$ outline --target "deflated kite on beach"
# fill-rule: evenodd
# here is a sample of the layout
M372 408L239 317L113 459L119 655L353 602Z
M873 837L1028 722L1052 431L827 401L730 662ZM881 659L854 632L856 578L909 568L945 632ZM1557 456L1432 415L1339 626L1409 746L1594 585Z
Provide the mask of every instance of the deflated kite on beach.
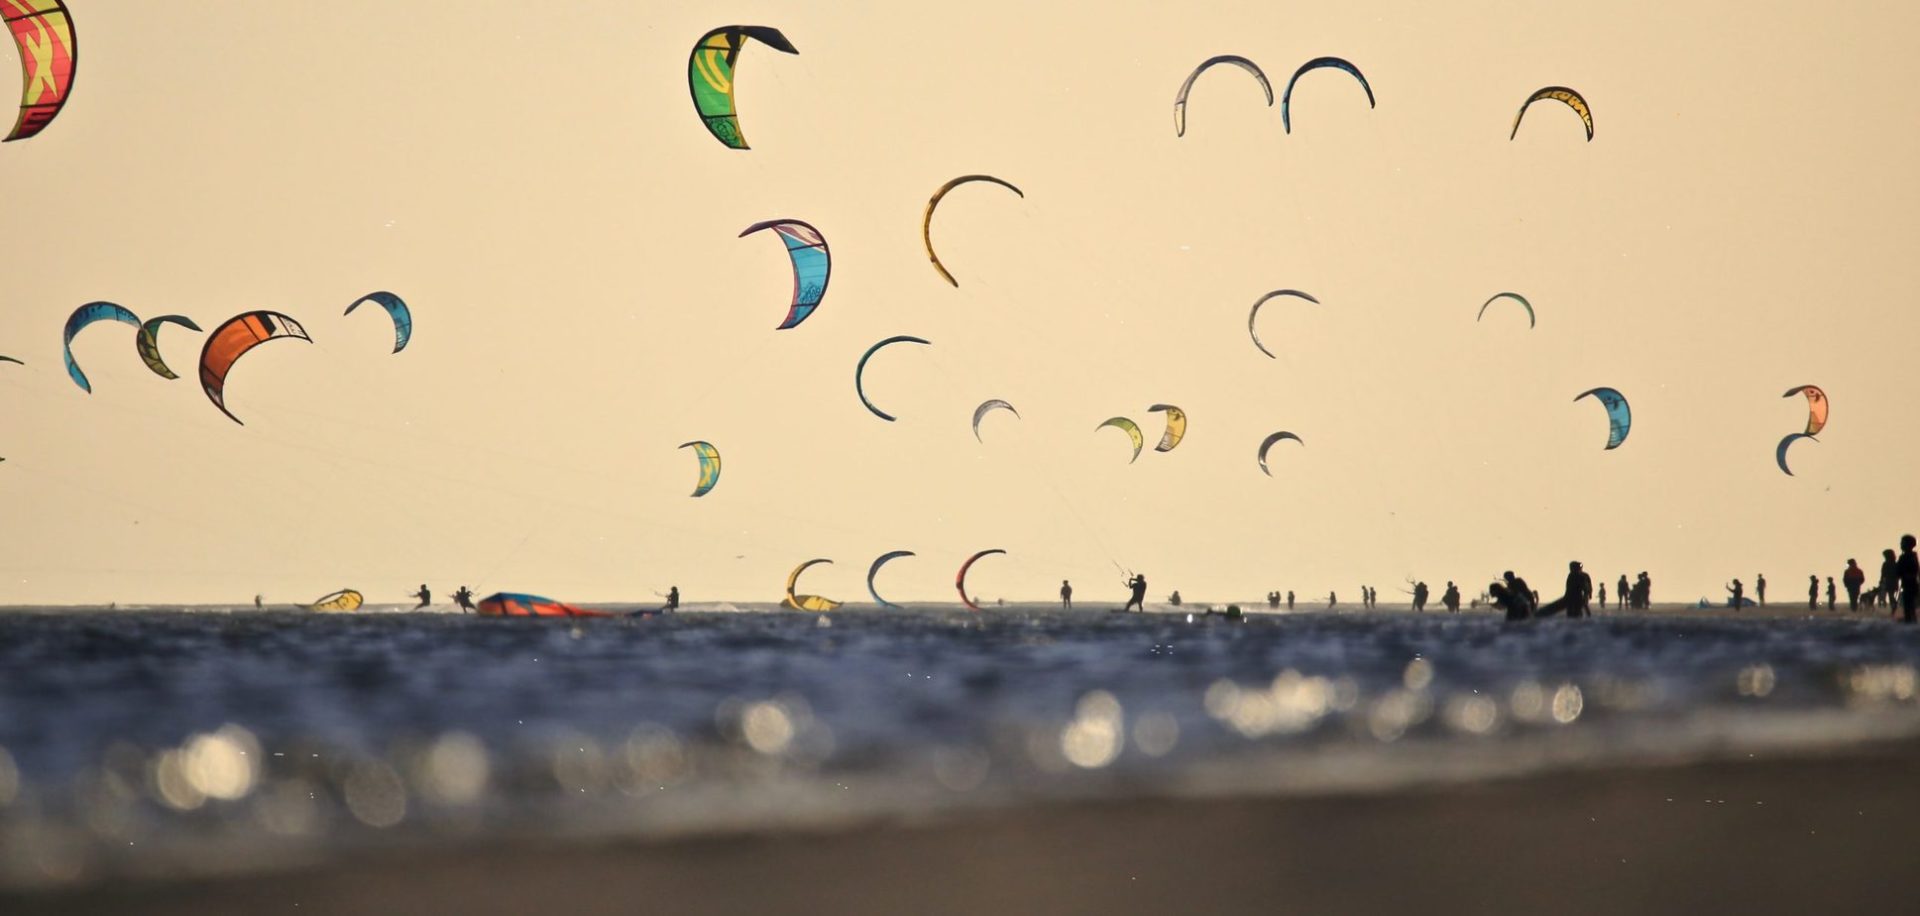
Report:
M611 617L609 613L582 609L552 599L528 594L503 592L494 594L478 602L477 613L482 616L523 617Z
M804 562L793 569L787 578L784 597L781 606L788 609L818 612L830 611L840 606L841 602L815 595L800 595L795 592L798 579L805 570L817 564L832 564L832 559L816 558Z

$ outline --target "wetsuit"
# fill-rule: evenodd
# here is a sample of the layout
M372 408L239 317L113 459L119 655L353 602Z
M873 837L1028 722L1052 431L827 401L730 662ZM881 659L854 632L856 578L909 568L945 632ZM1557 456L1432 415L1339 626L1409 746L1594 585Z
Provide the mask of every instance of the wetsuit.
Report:
M1916 622L1916 612L1920 607L1920 558L1911 548L1903 551L1899 558L1896 569L1900 586L1904 622L1911 624Z

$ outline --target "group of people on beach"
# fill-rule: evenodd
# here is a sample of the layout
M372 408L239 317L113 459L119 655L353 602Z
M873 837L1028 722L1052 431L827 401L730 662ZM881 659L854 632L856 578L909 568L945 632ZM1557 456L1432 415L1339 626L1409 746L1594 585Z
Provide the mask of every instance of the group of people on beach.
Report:
M1863 603L1869 608L1884 607L1907 623L1916 623L1916 609L1920 607L1920 555L1916 555L1914 534L1901 537L1899 555L1892 549L1884 549L1876 587L1866 590L1867 574L1854 557L1848 559L1839 580L1847 595L1850 613L1859 611ZM1728 605L1736 610L1750 606L1766 607L1766 580L1763 574L1755 576L1755 600L1746 599L1744 584L1737 578L1725 586L1729 596ZM1823 590L1826 610L1837 610L1837 590L1834 576L1827 576L1823 587L1819 574L1809 575L1808 610L1820 610Z

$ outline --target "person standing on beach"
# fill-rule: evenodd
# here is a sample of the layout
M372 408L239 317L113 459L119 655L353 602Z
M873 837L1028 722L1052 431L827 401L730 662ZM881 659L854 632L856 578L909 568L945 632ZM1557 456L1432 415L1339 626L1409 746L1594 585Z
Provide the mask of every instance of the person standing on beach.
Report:
M1607 588L1606 584L1603 580L1598 587L1598 605L1602 610L1607 609Z
M1895 553L1892 549L1885 549L1883 553L1883 561L1880 573L1879 591L1881 599L1890 610L1897 606L1895 602L1897 594L1897 563Z
M1276 591L1271 591L1266 597L1270 610L1277 610L1280 602L1280 594Z
M1755 586L1756 595L1759 607L1764 608L1766 605L1766 582L1764 574L1757 574Z
M1855 559L1849 558L1842 579L1849 598L1849 612L1857 612L1859 608L1859 598L1865 579L1865 573L1857 564Z
M425 583L422 583L417 592L409 597L417 597L420 602L416 607L416 610L427 607L430 603L431 593Z
M1062 602L1062 606L1063 610L1069 610L1073 607L1071 603L1073 591L1069 580L1063 579L1059 594Z
M1147 587L1147 581L1143 574L1137 574L1129 580L1130 596L1129 600L1122 611L1137 609L1144 614L1144 598Z
M1460 594L1454 582L1449 580L1441 600L1443 605L1447 608L1449 613L1458 613L1460 606Z
M1835 583L1833 577L1828 577L1826 581L1826 592L1827 610L1832 611L1836 608L1836 592Z
M1622 574L1619 578L1616 585L1616 604L1619 609L1625 609L1630 591L1630 586L1626 575Z
M1497 582L1489 585L1488 590L1490 601L1494 607L1504 611L1506 621L1511 622L1528 620L1531 615L1530 607L1524 590L1512 589L1506 584ZM1509 572L1504 575L1511 578L1513 573Z
M1908 534L1903 536L1900 543L1901 550L1896 569L1901 591L1901 604L1903 611L1903 622L1910 624L1917 623L1916 610L1920 608L1920 555L1915 555L1916 539L1914 535Z
M1743 605L1743 587L1741 581L1736 578L1725 588L1731 595L1731 606L1737 611L1741 609Z
M1585 572L1580 561L1572 561L1570 565L1569 586L1569 593L1574 599L1574 605L1569 611L1569 615L1587 618L1592 616L1591 603L1594 591L1591 576Z
M1289 590L1286 594L1286 603L1289 611L1293 611L1295 608L1295 595L1293 591Z
M1818 610L1818 590L1819 584L1817 575L1810 576L1809 591L1808 595L1809 599L1809 610Z
M1413 611L1424 613L1424 607L1429 596L1429 590L1427 585L1423 582L1416 582L1413 594Z
M1337 606L1337 593L1330 591L1328 609L1331 610Z

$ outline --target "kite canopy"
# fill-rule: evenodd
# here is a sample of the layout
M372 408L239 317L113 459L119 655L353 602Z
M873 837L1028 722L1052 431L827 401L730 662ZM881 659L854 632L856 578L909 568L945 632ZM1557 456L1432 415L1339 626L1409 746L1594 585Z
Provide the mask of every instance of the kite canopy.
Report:
M1578 114L1584 124L1586 139L1590 142L1595 134L1591 109L1584 97L1577 91L1566 87L1550 86L1538 90L1528 97L1517 113L1510 134L1510 140L1517 136L1517 131L1529 107L1535 102L1546 99L1562 102Z
M874 585L875 579L882 566L894 559L916 555L913 551L903 550L896 550L884 554L874 560L867 575L867 585L870 595L877 604L885 608L900 609L900 606L890 602L880 596Z
M781 607L789 609L816 612L830 611L840 606L841 602L815 595L797 595L795 589L800 575L811 566L819 564L832 564L832 559L816 558L804 562L791 571L786 583L785 594Z
M1374 95L1366 78L1355 65L1341 58L1335 57L1320 57L1309 61L1296 70L1289 80L1282 97L1281 110L1285 132L1290 133L1290 98L1295 85L1302 75L1313 70L1325 68L1337 69L1347 73L1357 80L1365 91L1371 108L1376 107Z
M1788 476L1794 476L1788 465L1787 457L1790 446L1800 439L1806 439L1818 442L1814 435L1809 433L1794 433L1786 436L1778 444L1776 448L1776 462L1781 471Z
M1576 396L1575 402L1590 396L1595 397L1604 407L1609 417L1609 437L1605 449L1610 450L1618 447L1623 443L1630 431L1632 420L1630 406L1622 394L1615 389L1608 387L1601 387L1586 391Z
M81 306L71 314L63 329L63 356L68 375L80 388L90 394L92 390L90 382L85 373L80 369L71 352L71 343L80 332L93 323L103 320L115 321L138 328L141 324L140 319L129 310L112 302L96 301Z
M1293 432L1283 430L1271 434L1262 441L1257 452L1257 460L1262 471L1269 476L1272 476L1267 459L1268 452L1277 443L1284 440L1291 440L1304 446L1303 440Z
M23 74L23 90L17 121L4 141L22 140L35 136L60 113L70 94L77 70L77 40L70 14L62 0L0 0L0 19L5 21L18 50Z
M273 339L296 338L311 343L311 339L300 324L282 313L264 310L256 310L235 316L214 330L204 343L200 363L200 377L204 391L217 408L237 423L243 423L225 406L224 397L228 374L241 356L260 344Z
M1133 455L1129 463L1136 461L1144 447L1144 438L1138 425L1126 417L1114 417L1102 422L1096 427L1096 431L1100 428L1113 427L1124 431L1129 437L1132 443Z
M1182 84L1176 95L1174 106L1174 117L1177 137L1184 136L1188 97L1195 82L1202 73L1216 65L1229 64L1238 67L1252 76L1259 84L1265 94L1267 106L1271 107L1274 99L1271 85L1263 71L1249 59L1236 55L1220 55L1205 60L1191 72Z
M309 609L320 612L350 612L359 609L364 604L364 597L361 592L351 589L344 589L317 599L309 605Z
M727 147L744 150L749 148L739 124L734 99L734 68L749 39L756 40L786 54L798 54L797 48L777 29L763 26L729 25L708 32L700 38L691 52L688 65L688 83L693 102L707 129Z
M149 369L164 379L172 380L179 377L166 365L158 346L157 334L161 326L168 323L177 324L195 332L201 332L201 328L188 317L176 315L167 315L151 319L141 324L136 340L137 352Z
M1021 417L1016 410L1008 401L997 399L991 399L981 403L974 411L972 419L972 429L977 441L982 441L980 433L980 424L986 415L996 409L1003 409L1013 414L1017 418Z
M503 592L494 594L478 602L477 613L482 616L519 617L609 617L613 615L604 612L581 609L552 599L528 594Z
M931 262L941 276L954 286L958 286L957 280L946 269L932 246L930 235L931 222L935 210L949 191L962 184L984 181L999 185L1010 190L1018 196L1024 199L1024 194L1020 189L1006 181L990 175L974 174L961 176L947 182L940 187L929 200L923 215L923 244Z
M12 357L3 355L0 355L0 362L9 362L18 365L25 365L22 361Z
M350 315L360 304L371 301L381 306L388 314L394 326L396 341L393 353L399 353L409 342L413 326L409 307L400 297L390 292L377 291L368 294L350 304L344 314Z
M856 369L856 391L863 405L873 414L886 421L892 422L897 418L886 413L875 406L867 397L864 390L864 371L870 358L878 351L890 345L900 343L913 343L923 345L931 345L928 340L908 335L897 335L882 340L866 350L858 362Z
M1535 312L1529 301L1519 294L1511 292L1501 292L1491 297L1483 304L1476 317L1476 321L1480 320L1489 306L1494 302L1504 298L1513 300L1524 308L1528 316L1530 329L1535 328Z
M1155 450L1161 452L1170 452L1181 442L1187 430L1187 416L1181 408L1166 404L1156 404L1149 407L1149 412L1165 412L1167 424L1160 442L1155 446Z
M1280 297L1295 297L1314 304L1319 304L1319 300L1310 294L1298 290L1288 289L1281 289L1268 292L1260 297L1253 305L1249 313L1248 324L1249 333L1258 350L1272 358L1278 358L1266 348L1258 336L1255 323L1261 308L1270 300Z
M777 329L790 329L800 324L818 307L827 289L831 270L830 250L824 236L812 225L801 220L782 219L753 223L738 235L742 237L770 228L780 237L788 252L794 277L794 285L789 311Z
M1789 398L1797 394L1803 394L1808 402L1809 410L1809 417L1805 432L1807 436L1817 435L1827 423L1829 412L1829 402L1823 390L1817 386L1805 385L1790 389L1782 397Z
M696 488L690 496L700 497L711 491L718 482L722 464L720 454L713 445L705 441L696 440L679 445L680 449L693 448L699 460L699 477Z
M965 606L974 611L982 610L967 593L965 586L966 577L972 565L981 558L992 555L1007 553L1002 549L990 549L977 552L968 558L961 566L956 574L955 585Z

